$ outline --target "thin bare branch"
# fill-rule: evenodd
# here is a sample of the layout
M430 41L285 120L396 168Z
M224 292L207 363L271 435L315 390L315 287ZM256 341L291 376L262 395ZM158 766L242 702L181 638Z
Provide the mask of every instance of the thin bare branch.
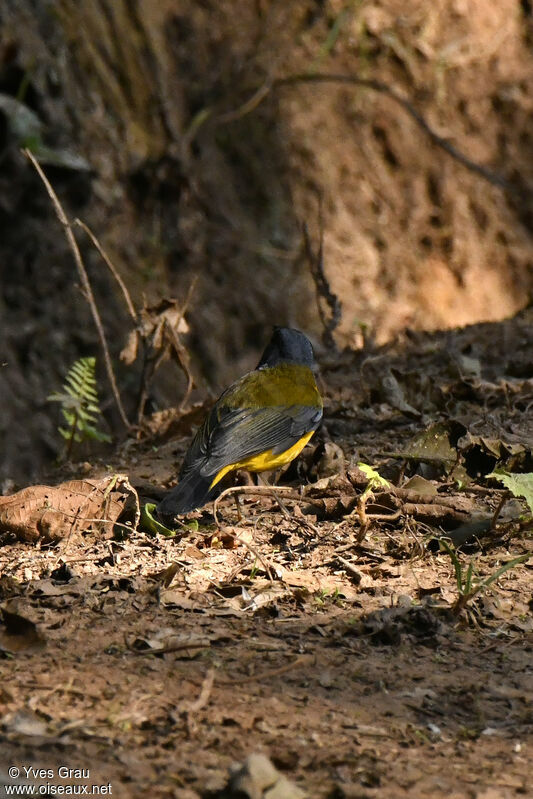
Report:
M270 92L273 84L271 80L264 83L249 99L238 108L232 111L222 114L217 117L217 122L222 123L233 122L250 113L258 107Z
M74 224L82 228L91 240L96 249L97 249L103 260L108 267L120 288L123 294L129 314L135 323L137 322L137 314L132 301L131 296L124 282L98 240L86 223L76 217Z
M400 93L382 81L371 79L362 78L356 75L344 74L304 73L287 76L274 81L272 88L275 89L293 85L308 83L340 83L360 86L386 95L403 108L415 122L429 137L434 143L469 170L477 174L490 183L511 192L515 191L514 186L501 175L469 158L453 145L445 138L436 133L422 115L407 98L403 97Z
M214 520L216 525L220 527L217 511L220 501L228 495L241 494L252 494L265 496L265 495L273 497L275 500L273 488L265 485L266 486L231 486L226 489L214 500L213 509ZM288 486L277 486L276 490L284 492L294 493L294 489Z
M246 683L262 681L280 676L288 672L297 668L303 668L314 665L316 659L314 655L310 654L299 655L294 661L278 668L267 670L255 675L234 679L217 679L217 684L225 686L239 686Z
M278 54L270 65L269 73L261 86L259 86L249 99L236 109L222 114L216 117L216 122L222 124L235 121L249 114L259 106L271 91L272 87L276 82L274 76L278 70L278 66L282 56Z
M140 656L165 654L190 650L209 648L209 642L207 639L199 642L179 642L165 646L140 650L136 649L133 643L132 644L126 632L124 635L124 642L126 647L132 654Z
M25 148L21 151L30 160L42 181L53 204L57 217L64 229L76 266L93 318L98 334L103 352L105 365L108 377L120 417L127 428L131 426L124 409L120 396L113 369L110 355L102 323L83 261L71 225L55 192L39 164L29 149Z
M435 132L423 116L410 101L392 87L381 81L365 78L349 74L302 73L275 79L272 83L269 92L267 83L263 84L260 90L255 92L248 104L244 103L237 111L226 113L218 117L218 121L230 121L236 114L238 118L252 111L273 91L286 87L300 84L323 83L338 83L359 86L388 96L402 108L428 136L435 144L470 171L478 175L488 182L512 194L521 196L519 190L509 181L500 174L472 160L453 145L444 137Z
M319 241L318 252L314 253L308 228L305 222L303 226L304 250L309 264L312 277L316 288L318 309L324 330L323 335L324 345L330 349L336 348L333 332L339 325L341 318L341 304L337 295L331 289L324 268L324 227L321 198L319 196ZM329 318L324 306L324 302L329 310Z
M187 712L190 713L197 713L208 704L215 678L215 670L211 667L207 672L203 682L201 690L198 698L190 703Z

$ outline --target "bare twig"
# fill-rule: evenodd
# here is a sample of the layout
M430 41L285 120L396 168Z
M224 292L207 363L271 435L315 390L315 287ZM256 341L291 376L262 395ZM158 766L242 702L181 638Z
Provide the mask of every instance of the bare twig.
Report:
M216 526L220 526L217 511L220 501L228 495L241 494L254 494L263 496L268 495L273 496L273 488L270 486L232 486L222 491L219 496L215 498L213 506L213 513ZM293 492L292 487L278 486L276 490L284 492Z
M333 333L340 323L341 315L341 304L336 294L332 292L324 270L324 228L321 197L319 197L319 246L316 255L313 250L307 224L303 224L303 233L305 254L310 266L311 274L315 283L317 294L317 299L319 314L324 328L323 339L325 346L331 349L335 349L335 341L333 337ZM329 320L321 301L322 298L330 311Z
M250 113L258 107L269 94L275 82L274 76L278 70L278 67L281 59L281 55L277 55L271 62L269 72L264 81L254 92L249 99L236 109L217 116L215 121L220 124L236 121Z
M128 528L129 529L137 532L138 525L140 521L141 515L140 501L137 490L132 486L127 475L123 474L114 474L105 490L105 495L107 499L112 491L117 486L124 486L134 498L135 502L135 513L133 526Z
M127 649L133 654L140 656L165 654L170 653L198 649L204 649L209 648L210 644L208 640L200 642L179 642L165 646L154 648L149 648L141 650L136 649L130 641L126 632L124 635L124 642Z
M205 707L208 703L214 682L215 674L215 670L211 667L205 676L199 696L195 701L191 702L187 710L188 713L196 713Z
M70 223L55 192L39 164L29 149L25 148L21 151L30 160L42 181L53 204L57 217L64 229L76 266L93 318L98 334L103 352L106 369L119 414L125 426L130 429L130 423L125 412L120 396L114 373L104 330L85 267Z
M509 191L515 191L514 186L501 175L470 159L454 146L445 138L436 133L422 115L413 105L410 101L384 82L372 79L362 78L356 75L315 73L311 74L302 74L291 75L275 80L273 84L273 89L305 83L340 83L360 86L386 95L403 108L415 122L429 137L434 143L469 170L477 174L491 184Z
M82 228L91 240L94 246L97 250L105 263L108 267L120 288L123 294L129 314L135 323L137 323L137 313L135 309L129 292L124 282L107 254L96 237L88 226L80 219L76 218L73 223Z
M511 492L505 492L501 497L493 515L490 526L490 530L493 531L495 530L498 519L504 506L511 497Z
M302 73L279 78L273 81L271 87L272 91L294 85L310 83L337 83L360 86L385 95L389 97L401 107L428 136L435 144L470 171L478 175L488 182L515 195L521 192L509 181L501 175L469 158L445 138L436 133L422 115L407 98L385 83L377 80L364 78L351 74ZM261 94L260 101L269 95L266 84ZM239 116L243 115L245 104L239 108ZM232 111L223 115L226 119L231 118ZM259 105L257 101L252 104L251 111Z
M190 366L190 357L187 350L181 341L175 328L170 324L168 320L165 320L165 324L166 332L179 364L187 379L187 387L183 398L179 406L179 410L183 410L187 402L194 387L194 378Z
M256 548L243 538L235 534L232 530L227 527L221 527L220 529L223 534L228 536L238 543L240 543L246 547L262 565L269 580L272 584L274 582L272 566L268 562L259 552Z
M76 526L79 521L86 521L82 514L82 510L89 505L93 494L100 492L102 494L102 490L100 486L94 486L88 495L83 495L84 501L79 507L77 511L73 514L69 531L64 542L63 551L67 549L69 545L71 537ZM109 507L105 508L101 507L104 517L109 509ZM104 494L104 501L107 501L109 495ZM66 518L68 514L64 514Z
M222 114L218 116L216 121L222 124L235 121L247 115L257 108L271 91L273 83L273 81L269 78L255 91L253 95L238 108L234 110Z
M190 357L186 347L182 344L177 331L189 305L198 280L197 275L191 282L185 300L180 308L177 318L170 320L163 311L160 315L160 321L153 326L142 324L137 328L144 352L143 363L137 407L137 422L141 425L149 387L155 373L163 361L174 352L179 366L185 374L187 381L187 389L180 403L178 410L182 411L188 401L194 385L194 379L190 366ZM144 308L140 315L141 319L148 313L150 309ZM148 317L146 321L151 321Z
M173 327L166 319L166 329L171 343L174 348L178 362L187 379L187 388L184 396L179 406L179 411L184 408L194 387L194 378L190 366L190 357L188 351L182 343L178 335L179 325L185 314L188 308L198 281L198 276L195 276L191 282L185 300L180 309L179 316Z
M250 682L263 681L270 678L280 676L296 668L311 666L315 664L315 656L310 654L305 654L298 657L290 663L278 668L267 670L258 674L238 679L217 680L217 684L225 686L239 686Z
M283 515L289 520L293 522L316 535L320 535L318 528L310 522L301 516L297 516L289 510L285 504L277 494L276 492L277 486L271 485L268 483L266 479L262 479L261 474L257 474L258 481L260 485L271 489L272 495L277 503ZM295 492L297 496L297 501L302 501L303 497ZM293 495L286 495L287 499L292 499Z
M224 490L214 501L213 512L216 525L220 525L217 511L220 500L227 495L231 494L238 495L242 493L261 495L259 496L269 495L276 501L283 514L298 525L310 530L315 534L319 534L318 528L307 520L296 517L287 510L276 492L282 491L285 498L298 502L317 506L322 509L323 505L323 500L302 495L289 486L278 486L260 485L258 486L234 486Z
M360 584L363 576L362 572L346 559L338 554L336 554L335 557L343 566L348 573L353 577L355 583L358 585Z

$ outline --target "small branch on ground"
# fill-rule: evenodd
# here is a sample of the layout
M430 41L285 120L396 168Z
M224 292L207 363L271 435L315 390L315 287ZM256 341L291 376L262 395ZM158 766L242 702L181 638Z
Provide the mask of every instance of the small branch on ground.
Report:
M495 530L498 519L504 506L511 497L512 496L511 492L507 491L502 495L498 504L495 510L492 518L490 527L491 531Z
M306 654L298 657L291 663L275 669L268 670L252 676L235 679L217 680L218 685L227 686L239 686L251 682L263 681L271 678L280 676L294 669L302 667L306 667L314 665L315 659L314 655Z
M220 526L220 522L218 516L218 506L221 500L227 496L238 494L254 494L262 496L273 496L273 488L270 486L231 486L220 493L222 494L215 498L213 505L213 513L216 526ZM294 491L291 487L279 486L275 489L284 493L294 493Z
M160 647L143 649L143 650L136 649L134 645L130 643L130 641L126 633L124 635L124 642L127 649L129 651L133 654L140 656L165 654L183 651L199 649L208 649L210 645L208 641L196 642L181 642Z
M277 486L261 485L259 486L234 486L224 490L214 501L213 512L216 524L220 526L217 511L220 500L227 495L238 495L242 493L251 494L256 494L261 496L270 495L277 503L282 513L296 524L309 530L316 535L320 535L317 527L303 518L296 517L289 512L275 492L282 491L284 498L307 504L317 505L322 508L322 501L313 498L305 497L289 486Z
M207 672L203 682L200 693L197 699L190 703L187 709L187 713L197 713L208 704L215 678L215 670L211 667Z
M221 526L220 529L223 534L228 536L236 542L241 544L247 548L262 565L265 571L265 573L270 582L273 583L276 575L275 567L272 567L268 562L259 552L256 548L247 541L234 533L233 530L226 527ZM240 572L243 567L240 567L239 570ZM238 529L237 527L232 529Z
M344 568L352 577L355 584L358 585L360 584L363 576L363 573L358 569L349 561L340 555L336 554L335 559L339 561Z

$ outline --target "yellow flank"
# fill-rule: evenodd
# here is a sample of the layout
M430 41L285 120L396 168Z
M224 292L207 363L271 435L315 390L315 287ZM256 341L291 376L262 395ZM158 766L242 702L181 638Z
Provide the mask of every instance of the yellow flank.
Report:
M288 449L278 454L273 454L272 450L268 450L260 454L251 456L239 462L231 464L222 468L215 477L210 486L210 490L229 472L239 469L243 469L254 472L258 472L274 470L292 461L301 451L310 439L315 431L314 430L309 433L305 434L298 442Z

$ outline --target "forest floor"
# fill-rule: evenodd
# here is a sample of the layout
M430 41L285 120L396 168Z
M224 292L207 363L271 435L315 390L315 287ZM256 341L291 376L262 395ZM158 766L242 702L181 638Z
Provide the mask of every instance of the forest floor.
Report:
M326 419L314 443L279 481L295 488L285 499L285 514L270 493L243 496L241 521L231 496L221 500L216 519L208 506L172 539L120 528L100 532L90 521L53 543L21 541L10 531L2 533L0 553L2 620L0 627L0 769L46 768L31 784L55 786L104 786L117 797L168 796L189 799L231 796L298 797L297 785L310 799L389 798L505 799L533 794L533 628L532 559L518 563L473 597L461 599L452 557L435 542L445 532L462 547L455 557L463 582L472 563L474 588L509 561L532 552L532 527L526 502L509 496L501 483L486 476L500 465L510 472L532 472L533 425L529 411L533 398L533 313L528 310L511 320L436 334L417 333L386 347L344 353L321 366ZM124 473L143 497L157 497L172 480L191 433L184 418L179 437L129 441L103 464L69 466L69 478ZM226 788L230 766L262 751L289 781L275 791L230 793ZM388 480L361 501L369 477L357 464L369 464ZM59 767L86 770L65 777Z

